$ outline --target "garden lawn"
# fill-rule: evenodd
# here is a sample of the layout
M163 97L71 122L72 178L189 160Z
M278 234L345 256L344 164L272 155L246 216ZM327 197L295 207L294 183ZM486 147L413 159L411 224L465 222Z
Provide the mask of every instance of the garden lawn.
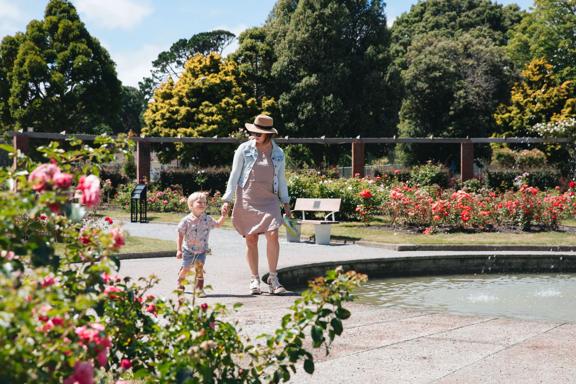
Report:
M401 244L468 245L553 245L576 246L576 233L564 232L543 232L483 233L475 233L471 234L465 233L435 234L429 235L410 233L403 231L396 231L389 229L372 229L360 223L342 223L332 227L332 234L334 239L348 240L352 241L359 240L388 244ZM313 234L313 228L304 228L303 234Z
M124 246L120 250L120 254L134 253L155 252L172 251L176 252L176 242L174 241L163 240L153 239L142 237L131 236L127 236L125 240L126 242ZM56 244L56 252L62 252L63 248L62 244Z
M396 231L386 228L376 228L382 225L382 221L375 221L368 224L354 222L343 222L332 226L332 238L336 240L355 242L360 240L386 244L394 244L477 245L551 245L576 246L576 233L566 232L517 232L495 233L476 233L472 234L464 233L438 234L427 235L412 233L400 230ZM148 219L152 222L178 223L185 214L177 213L163 213L153 212L148 214ZM118 210L99 211L99 214L126 221L130 219L129 212ZM313 225L302 225L302 238L305 240L314 234ZM161 250L170 250L175 249L175 243L166 240L166 248ZM150 247L162 247L161 241L154 240ZM576 220L567 220L563 225L576 226ZM230 217L224 224L224 228L232 228ZM281 227L280 233L285 235L285 230ZM140 251L128 251L122 249L123 253ZM218 216L216 211L211 215Z

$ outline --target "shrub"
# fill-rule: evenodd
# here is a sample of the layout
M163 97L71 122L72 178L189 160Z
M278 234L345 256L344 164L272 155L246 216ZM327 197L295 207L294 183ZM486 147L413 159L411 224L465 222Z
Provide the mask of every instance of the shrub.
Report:
M540 168L544 167L546 164L546 157L545 153L537 149L530 150L522 150L517 153L516 160L516 165L518 169L524 170L528 170Z
M493 146L491 166L495 167L506 168L511 168L515 167L516 163L516 153L508 147L502 146Z
M462 183L461 189L467 192L479 193L485 186L484 181L480 179L476 178L472 178L472 179L467 180Z
M501 169L518 169L524 171L526 171L543 168L546 164L547 160L545 153L538 149L515 151L507 147L499 146L494 146L493 148L491 166L492 168Z
M120 186L130 183L130 179L128 177L121 173L119 167L103 166L100 171L100 177L103 183L103 203L109 204L114 203L113 199L116 195Z
M209 167L207 168L195 168L162 170L160 174L159 185L159 189L170 187L177 185L181 186L183 193L187 195L198 190L207 191L214 193L218 191L222 193L225 191L230 171L229 167Z
M413 167L410 173L411 179L410 178L411 183L420 185L421 186L426 186L437 185L443 187L447 187L449 183L449 173L447 169L441 165L428 162L427 164Z
M526 230L536 226L546 229L556 229L560 219L576 215L576 195L572 190L561 194L555 189L548 192L542 192L537 188L524 184L516 191L508 191L504 193L497 193L490 191L482 191L482 193L470 193L463 190L433 190L405 185L399 185L391 188L389 194L389 200L382 209L391 218L392 224L408 226L426 227L427 234L436 228L445 227L453 230L474 229L481 230L492 229L496 227L519 227Z
M123 166L124 173L128 179L133 180L135 180L137 175L137 169L135 161L134 154L132 153L128 153L125 157L124 168Z
M514 170L504 170L490 169L486 171L486 183L489 188L501 191L505 191L511 189L516 189L520 186L515 184L515 180L523 175L522 171ZM524 183L538 188L543 190L553 188L560 184L560 180L561 176L558 170L551 168L544 168L546 169L533 170L526 174Z

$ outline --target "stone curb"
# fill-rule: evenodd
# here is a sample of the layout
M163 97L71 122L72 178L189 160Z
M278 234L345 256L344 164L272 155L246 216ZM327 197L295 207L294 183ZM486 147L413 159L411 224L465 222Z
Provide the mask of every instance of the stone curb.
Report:
M387 244L360 240L355 243L359 245L379 248L401 252L406 251L469 251L473 252L488 251L528 251L561 252L571 252L576 251L576 246L551 246L535 245L531 246L513 245L443 245L425 244L421 245L413 244Z
M323 275L329 270L341 265L345 270L352 270L370 275L379 278L463 274L508 273L576 273L576 255L567 253L543 254L516 254L482 255L472 254L432 255L410 255L393 257L331 261L301 264L278 269L278 273L282 281L291 286L304 287L311 278Z
M149 252L133 253L129 253L115 255L121 260L136 259L158 258L173 257L177 256L176 255L176 250L171 251Z

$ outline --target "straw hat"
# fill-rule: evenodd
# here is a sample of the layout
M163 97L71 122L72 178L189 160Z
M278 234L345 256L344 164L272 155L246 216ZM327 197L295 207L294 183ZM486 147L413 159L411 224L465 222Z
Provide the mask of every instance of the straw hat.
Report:
M269 116L263 114L256 116L253 124L249 123L245 123L246 129L250 132L260 133L267 134L278 134L278 132L273 126L273 119Z

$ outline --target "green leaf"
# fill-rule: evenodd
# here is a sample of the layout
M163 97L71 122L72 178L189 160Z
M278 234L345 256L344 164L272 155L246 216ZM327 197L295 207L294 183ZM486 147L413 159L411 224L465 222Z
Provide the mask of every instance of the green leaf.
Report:
M324 331L325 330L321 327L317 325L313 326L311 330L311 334L313 341L313 345L315 348L319 347L322 343L324 339L323 333Z
M351 315L350 311L342 307L341 307L336 310L336 316L340 319L344 319L342 320L348 319Z
M343 331L343 327L342 322L341 320L337 318L333 318L330 323L331 323L333 329L336 335L341 335Z
M312 359L308 359L304 361L304 370L309 374L313 374L315 368L314 363Z
M15 148L13 146L6 144L0 144L0 149L10 153L14 153L15 152Z

